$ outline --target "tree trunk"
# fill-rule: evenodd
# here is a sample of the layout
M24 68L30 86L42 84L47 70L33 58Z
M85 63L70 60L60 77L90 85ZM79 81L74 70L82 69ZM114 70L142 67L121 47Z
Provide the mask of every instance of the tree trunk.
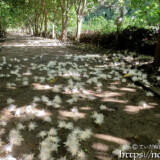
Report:
M41 18L40 31L40 37L42 37L42 31L44 19L44 14L42 18Z
M47 12L45 12L45 37L47 37L47 20L48 22L47 17Z
M76 39L75 40L79 42L81 33L82 22L84 14L84 13L86 6L87 0L81 0L79 1L74 1L75 8L77 17L77 26L76 35Z
M35 16L34 29L34 35L37 36L38 36L38 27L37 22L38 24L37 20L38 22L37 17L38 16Z
M35 34L34 32L35 36L38 36L38 28L36 22L35 24Z
M55 28L55 23L56 19L59 6L58 4L57 7L57 8L54 12L54 17L52 25L52 39L56 39Z
M158 41L155 53L154 58L154 67L156 68L160 67L160 29L159 27L158 40Z
M32 34L31 28L30 24L28 27L29 31L29 34Z
M44 24L44 30L45 28L44 32L44 36L47 37L47 20L48 22L47 16L46 3L46 2L47 1L43 0L42 5L43 3L44 11L44 19L45 17Z
M35 27L33 25L32 29L33 31L33 35L35 35Z
M47 20L48 22L47 17L47 13L45 11L45 37L47 37Z
M69 18L70 11L73 5L73 4L74 3L69 0L65 1L67 0L58 0L60 1L60 5L62 12L62 29L61 40L64 41L67 39L67 30Z
M40 28L40 37L42 37L42 25Z
M63 13L62 20L62 32L61 39L62 41L66 41L67 37L67 33L68 19L68 15L65 16Z
M24 33L24 27L21 27L21 33L25 34Z
M81 30L83 17L82 15L78 15L77 18L77 26L76 37L76 41L78 41L79 43L81 32Z
M52 39L55 39L56 38L55 31L55 21L53 21L52 26Z

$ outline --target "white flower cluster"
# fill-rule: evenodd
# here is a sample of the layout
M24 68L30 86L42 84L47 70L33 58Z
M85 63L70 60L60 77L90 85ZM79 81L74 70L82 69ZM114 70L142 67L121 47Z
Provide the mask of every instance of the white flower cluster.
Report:
M58 149L59 145L58 146L59 141L60 141L58 137L49 136L41 142L40 147L40 152L39 156L40 160L50 160L54 159L52 157L52 152L58 152Z
M64 121L59 121L58 127L61 128L70 129L68 130L73 130L74 127L72 122L65 123L67 122Z
M25 154L23 155L24 159L22 160L33 160L34 158L34 154Z
M34 122L30 122L28 126L29 130L29 131L34 130L35 130L35 129L37 126L38 125Z
M104 122L104 115L102 114L98 114L95 110L93 114L94 115L90 116L96 120L94 122L99 125L103 124Z
M22 141L24 141L23 137L22 136L19 131L20 130L13 129L11 131L10 129L9 136L9 142L11 145L15 145L20 146Z
M64 144L66 145L67 149L71 154L72 156L76 157L80 160L84 160L86 159L86 155L85 152L80 149L80 141L83 140L89 139L92 134L91 130L90 129L86 129L85 131L80 130L79 128L75 128L68 136L67 140Z
M122 151L125 152L130 150L131 148L132 147L128 144L124 144L118 148L114 150L113 151L112 153L113 155L118 157L119 158L123 158L121 157L120 156Z
M16 101L14 99L10 98L8 98L7 101L8 104L12 104Z

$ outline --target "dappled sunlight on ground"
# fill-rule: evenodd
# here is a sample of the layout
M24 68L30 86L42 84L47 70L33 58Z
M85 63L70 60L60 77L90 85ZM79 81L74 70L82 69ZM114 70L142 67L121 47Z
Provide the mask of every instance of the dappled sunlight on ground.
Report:
M15 90L17 88L15 87L5 87L8 89Z
M136 92L136 89L130 88L119 88L119 90L124 91L132 92Z
M94 143L92 146L93 149L97 151L101 151L106 152L109 150L109 147L103 143Z
M33 83L32 86L33 84L33 89L36 90L52 90L54 88L48 85L43 85L39 83Z
M117 97L115 98L119 97L123 95L123 93L114 92L104 91L106 92L102 92L101 95L100 93L98 97L108 98L115 97Z
M21 47L36 46L44 47L47 46L64 46L66 45L57 40L47 39L42 39L44 38L40 39L37 40L35 39L32 40L29 36L24 39L22 36L21 38L16 40L16 42L14 39L10 39L7 44L6 42L4 45L4 47Z
M31 105L26 106L21 107L13 106L7 107L0 111L1 121L2 121L6 122L6 126L9 121L13 119L16 120L16 118L21 119L22 121L24 120L31 119L35 117L41 118L42 119L46 119L44 118L52 115L52 114L49 110L45 109L39 109L35 107L31 108Z
M111 160L111 158L109 158L109 156L107 152L109 151L109 146L103 143L98 142L94 142L96 143L93 143L92 147L95 151L96 156L98 160Z
M151 142L154 143L159 139L159 125L160 117L159 100L155 96L148 97L143 89L136 86L130 81L118 72L117 69L121 62L114 63L115 54L112 60L109 55L105 55L82 53L73 49L57 41L35 37L12 36L4 44L0 60L0 79L1 83L0 90L0 148L0 158L9 156L15 160L34 160L25 158L23 154L28 154L36 160L43 160L39 156L50 155L57 160L61 160L60 158L66 156L66 160L79 160L79 156L87 156L80 160L110 160L115 159L117 155L114 158L112 153L115 149L119 148L127 144L131 145L140 141L145 137L151 137ZM127 60L130 61L132 57L128 57ZM44 160L51 160L51 156L49 158ZM144 141L148 144L147 140Z
M81 119L86 117L86 114L84 113L79 112L76 114L72 112L61 110L57 111L59 112L59 116L62 117L76 119Z
M150 105L142 106L130 106L128 105L124 107L124 111L129 112L127 113L132 113L133 114L138 113L142 110L146 110L155 108L155 107Z
M121 100L117 98L103 98L102 101L105 102L112 102L126 104L127 102L127 100Z
M94 138L95 137L99 139L111 142L121 145L126 144L130 144L130 142L124 139L116 137L110 135L100 134L94 134Z
M31 76L32 74L33 73L27 72L22 74L25 76Z
M91 108L89 107L81 107L80 110L91 110Z
M108 154L100 152L96 152L97 156L96 157L100 160L111 160L113 158L108 157L107 158Z

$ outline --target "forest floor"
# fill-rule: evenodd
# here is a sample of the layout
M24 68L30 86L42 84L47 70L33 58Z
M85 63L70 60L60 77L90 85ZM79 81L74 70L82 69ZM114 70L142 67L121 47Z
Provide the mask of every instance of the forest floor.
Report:
M8 35L7 39L0 53L0 149L0 160L21 160L33 160L32 156L36 160L49 160L53 159L70 160L84 159L91 160L116 160L120 150L126 152L142 153L146 154L151 150L150 145L159 145L160 135L160 99L140 87L134 85L134 83L120 74L119 70L126 68L127 73L129 66L125 65L123 56L115 54L100 54L95 52L89 53L68 46L56 40L52 40L20 35ZM134 150L133 144L147 146L141 150L140 146ZM145 79L146 75L139 72L139 76ZM159 151L152 149L153 153Z

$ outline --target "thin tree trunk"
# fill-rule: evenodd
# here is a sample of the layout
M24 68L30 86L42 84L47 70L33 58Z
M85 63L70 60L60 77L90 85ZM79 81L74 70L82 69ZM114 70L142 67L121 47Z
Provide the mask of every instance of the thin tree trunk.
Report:
M24 35L24 27L21 27L22 32Z
M82 22L83 18L85 9L86 7L87 0L81 0L76 2L75 0L75 4L74 2L77 17L77 26L76 35L76 39L74 40L79 41L80 39L81 32Z
M33 25L32 29L33 27L32 31L33 29L33 35L35 35L35 27Z
M32 16L29 20L29 24L31 33L31 35L34 35L34 25L33 18Z
M52 26L52 39L55 39L56 38L55 31L55 21L53 21Z
M63 14L62 19L62 32L61 39L62 41L66 41L67 37L67 33L68 19L68 15L65 16L65 14Z
M42 37L42 31L44 19L44 14L41 20L40 31L40 37Z
M36 19L36 18L35 16L35 20L34 29L34 36L37 36L37 29L36 22L37 24Z
M47 12L45 12L45 27L44 32L46 38L47 36L47 20L48 22L47 17Z
M69 1L71 0L64 1L66 0L60 0L60 4L62 12L62 31L61 40L64 41L67 39L67 30L69 18L69 14L71 9L73 5L73 2Z
M45 10L45 37L47 37L47 20L48 22L47 16L47 12Z
M59 8L59 4L58 3L56 11L54 8L54 18L52 24L52 39L55 39L56 38L55 29L55 23L57 15L57 13Z
M37 36L38 36L38 20L39 18L36 11L35 14L36 14L34 23L35 31L34 35Z
M30 24L28 27L29 27L29 34L31 34L32 33Z
M65 21L62 25L62 32L61 39L62 41L66 41L67 39L67 25Z
M47 20L48 22L47 16L46 5L46 1L44 0L42 2L44 9L44 19L45 17L44 24L44 29L45 27L44 34L46 38L47 36Z
M77 26L76 37L76 41L79 41L80 40L81 30L83 17L82 15L78 15L77 18Z
M38 27L36 23L35 26L35 36L38 36Z

